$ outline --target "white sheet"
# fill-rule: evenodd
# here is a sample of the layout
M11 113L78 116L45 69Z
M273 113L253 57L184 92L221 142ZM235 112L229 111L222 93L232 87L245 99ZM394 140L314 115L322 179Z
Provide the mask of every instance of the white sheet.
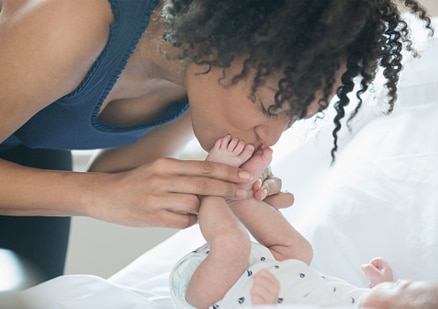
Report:
M291 149L284 141L277 147L282 153L274 158L273 171L283 179L283 187L296 194L295 206L284 212L285 216L299 228L313 243L315 251L314 266L327 274L341 277L357 285L364 285L366 281L359 269L360 264L377 255L386 257L394 267L396 278L429 279L438 281L438 93L438 64L435 58L438 53L438 40L435 39L422 60L406 71L400 98L401 105L393 115L368 122L369 117L361 117L352 134L343 137L344 150L333 169L329 169L331 140L327 135L332 130L323 130L315 136L315 131L310 131L308 140L299 148ZM168 240L149 251L107 280L92 276L63 276L45 283L20 294L21 299L29 300L24 308L61 308L65 309L96 308L173 308L167 286L167 277L171 268L178 259L204 242L197 226L178 232ZM374 115L372 110L364 115Z
M331 148L330 130L322 130L317 134L311 130L307 141L299 140L302 132L288 137L303 144L298 148L289 147L284 138L274 151L281 151L281 155L274 158L273 171L283 179L283 187L296 194L296 202L293 207L283 212L313 243L315 251L314 266L327 274L341 277L359 286L366 286L366 280L358 267L374 256L385 256L394 267L395 277L429 280L438 280L438 92L438 62L436 58L438 51L438 40L434 39L420 60L407 65L403 78L399 106L392 115L370 120L376 114L372 107L359 119L353 132L342 137L344 149L334 168L329 168L330 162L329 152ZM186 252L204 243L197 226L181 232L143 256L110 279L110 281L154 292L166 297L167 291L165 286L169 268ZM173 308L170 300L164 308ZM166 266L161 269L156 268L156 264ZM422 95L417 95L420 86Z
M133 289L127 289L96 276L86 275L69 275L56 278L20 293L16 293L0 294L0 308L15 309L76 309L81 308L86 309L96 308L114 309L127 308L131 309L150 308L164 308L160 302L160 298L153 294L143 291L139 293Z
M429 50L415 66L406 69L400 105L393 114L369 121L374 112L371 108L359 122L356 131L343 137L345 148L333 168L329 169L331 143L330 130L323 130L311 137L299 148L293 149L286 155L287 144L283 143L277 147L282 150L282 155L273 162L273 171L282 178L284 187L297 195L295 206L284 212L285 216L299 228L313 243L315 250L314 266L322 272L341 277L359 286L366 286L366 280L358 266L375 256L385 256L394 267L395 277L428 280L438 280L438 92L438 63L435 59L438 49L438 40L434 40ZM170 267L183 255L204 242L196 226L181 232L143 256L110 279L112 282L150 291L167 297L167 277ZM417 100L417 89L414 84L428 87L430 96L423 96L421 101ZM170 299L164 308L173 308Z
M296 224L310 240L315 248L314 266L328 274L349 279L353 284L366 286L367 281L357 266L376 256L384 256L393 267L396 279L403 278L430 280L438 280L438 104L405 109L397 113L388 119L380 119L369 125L355 137L344 153L339 165L335 167L324 184L324 188L313 200L303 216L306 220ZM314 209L314 204L320 207Z

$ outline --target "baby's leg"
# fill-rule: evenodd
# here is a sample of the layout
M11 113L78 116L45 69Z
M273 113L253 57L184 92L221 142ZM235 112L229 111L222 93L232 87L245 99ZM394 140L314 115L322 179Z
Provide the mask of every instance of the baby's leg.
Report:
M186 297L187 301L196 308L208 308L216 302L223 298L228 291L243 273L247 266L251 248L248 234L231 210L228 205L222 197L208 196L203 198L198 217L201 231L204 237L210 246L210 251L207 257L199 266L194 273L187 288Z
M298 259L308 264L310 263L313 255L313 251L309 242L283 217L281 213L263 201L259 201L254 198L250 198L245 200L235 201L230 205L235 214L251 233L257 241L268 248L277 260L282 260L292 258ZM272 159L272 150L267 147L260 147L248 161L241 166L255 175L260 175L270 163Z
M241 275L247 266L251 246L247 232L228 206L224 198L212 196L206 196L202 198L198 216L199 224L202 234L210 246L210 252L206 258L195 271L190 281L186 294L186 300L196 308L206 308L223 298L226 293ZM227 136L217 141L206 160L229 164L235 166L240 166L252 156L255 147L247 145L237 139Z
M280 284L273 274L267 270L262 270L255 275L254 276L253 284L250 291L251 295L251 299L252 305L276 304L277 302L280 288Z

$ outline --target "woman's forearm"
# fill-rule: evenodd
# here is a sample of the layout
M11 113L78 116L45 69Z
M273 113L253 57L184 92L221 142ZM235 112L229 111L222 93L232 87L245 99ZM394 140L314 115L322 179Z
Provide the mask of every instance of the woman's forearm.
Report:
M50 216L58 216L87 215L89 202L94 193L95 195L94 200L99 196L98 192L94 192L94 184L99 182L106 175L100 174L90 174L39 169L26 167L0 159L0 214L4 215L25 216L45 215Z
M98 154L89 168L89 171L104 172L114 173L115 172L127 171L156 160L163 157L176 157L193 138L193 131L191 127L190 116L189 111L180 118L164 126L155 129L146 135L136 143L128 146L102 151Z

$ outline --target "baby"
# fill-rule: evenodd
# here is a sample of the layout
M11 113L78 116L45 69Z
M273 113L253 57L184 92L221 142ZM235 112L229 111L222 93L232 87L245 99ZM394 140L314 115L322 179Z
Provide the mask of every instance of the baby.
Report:
M340 279L327 277L309 267L313 252L311 245L278 211L266 203L252 198L242 201L226 201L221 197L203 196L199 213L199 225L207 244L187 255L176 264L170 276L170 289L176 308L233 308L239 306L266 304L284 304L341 305L358 305L366 298L371 289L355 287ZM265 170L272 160L272 150L267 147L261 147L254 151L254 147L229 136L218 140L208 155L207 160L239 166L258 176ZM382 258L377 258L362 267L370 279L370 288L384 281L392 281L392 270ZM247 230L248 230L259 243L251 242Z

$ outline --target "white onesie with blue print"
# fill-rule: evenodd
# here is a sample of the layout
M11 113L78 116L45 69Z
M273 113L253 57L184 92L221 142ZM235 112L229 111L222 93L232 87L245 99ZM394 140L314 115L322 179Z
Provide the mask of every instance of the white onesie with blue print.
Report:
M359 302L359 298L368 293L369 289L355 287L343 280L331 277L327 277L312 269L301 261L292 259L283 261L276 261L269 249L257 243L252 243L252 249L249 261L249 266L238 280L222 299L211 307L212 309L245 307L251 305L250 292L253 282L253 275L263 269L269 270L280 281L280 291L277 304L300 304L330 306L356 306ZM172 271L170 277L170 288L175 308L194 308L185 301L185 294L189 281L195 270L207 255L209 251L208 245L204 245L196 251L192 252L179 261Z

